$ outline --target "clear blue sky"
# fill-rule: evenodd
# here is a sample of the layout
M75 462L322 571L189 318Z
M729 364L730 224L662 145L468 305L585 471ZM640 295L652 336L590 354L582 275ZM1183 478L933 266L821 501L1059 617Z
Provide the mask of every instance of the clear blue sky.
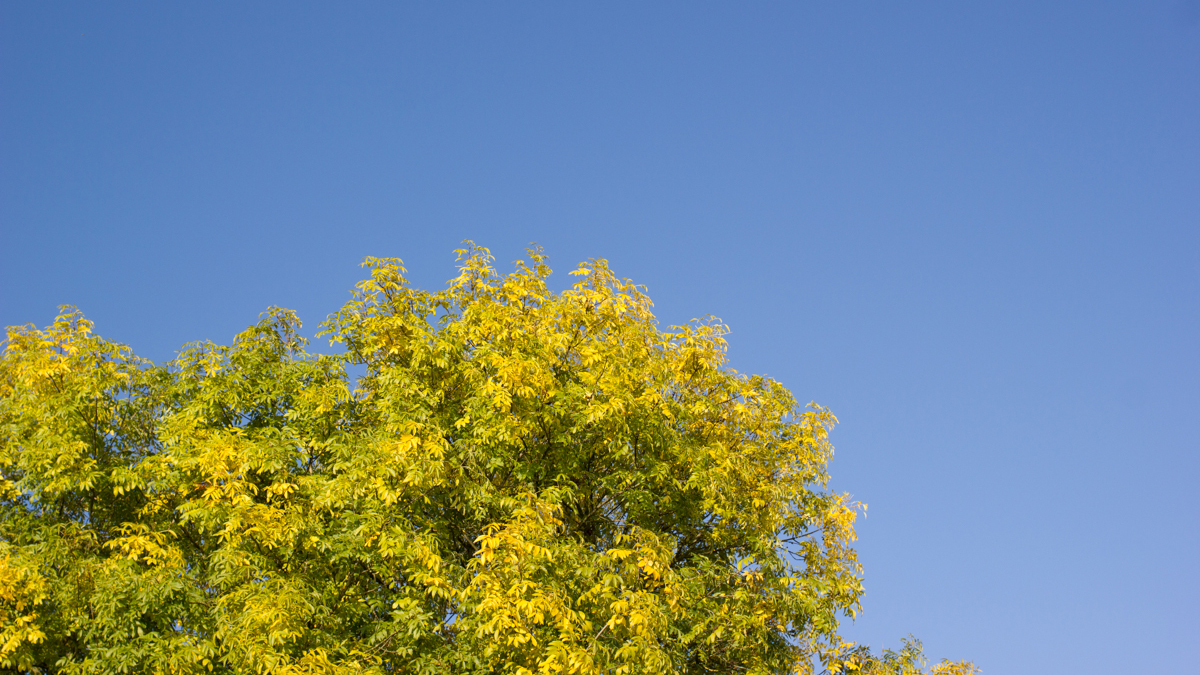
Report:
M988 674L1200 672L1195 652L1200 623L1200 0L1139 2L825 3L648 2L140 3L5 2L0 8L0 324L47 323L62 302L80 306L103 334L160 361L188 340L227 341L269 304L296 308L311 329L348 297L364 256L402 256L420 285L436 287L454 274L452 249L466 237L492 248L505 268L531 240L543 244L560 274L587 257L606 257L618 272L648 286L664 324L712 313L730 323L733 366L770 375L839 414L833 484L871 505L859 539L866 572L865 611L848 634L876 646L894 646L910 631L923 639L931 657L973 657Z

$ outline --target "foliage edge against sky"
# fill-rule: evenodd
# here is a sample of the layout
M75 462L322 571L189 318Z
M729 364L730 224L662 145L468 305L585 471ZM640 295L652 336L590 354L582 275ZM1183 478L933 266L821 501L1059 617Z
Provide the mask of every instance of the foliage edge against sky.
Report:
M838 622L859 609L862 575L853 546L856 505L826 489L833 414L818 405L800 406L781 383L728 369L724 326L717 320L659 329L645 293L598 259L580 265L568 290L550 291L545 256L536 248L506 277L496 273L488 249L470 245L459 252L460 273L438 292L413 289L399 259L367 259L370 274L319 334L345 349L338 355L308 354L294 313L273 307L229 345L190 343L169 364L155 365L95 335L83 314L68 308L49 328L10 327L0 366L0 665L22 672L487 673L650 673L921 672L919 642L876 656L837 637ZM973 665L943 662L933 672L972 673ZM365 373L352 383L351 366Z

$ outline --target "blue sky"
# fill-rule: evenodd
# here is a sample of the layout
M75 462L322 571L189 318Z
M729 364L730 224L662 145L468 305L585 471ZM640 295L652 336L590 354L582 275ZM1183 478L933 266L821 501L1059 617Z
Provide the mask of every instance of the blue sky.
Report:
M1193 648L1200 631L1200 440L1200 1L1124 3L645 3L4 3L0 10L0 324L48 323L60 303L78 304L103 334L159 361L192 339L225 342L272 303L297 310L310 330L347 298L364 256L402 256L419 286L437 287L454 274L452 249L467 237L492 248L504 268L533 240L543 245L560 274L588 257L607 257L617 272L647 286L663 324L712 313L731 325L731 361L740 370L768 374L839 414L833 484L871 505L859 533L867 590L863 615L846 633L875 646L894 646L911 631L933 657L973 658L988 674L1198 672Z

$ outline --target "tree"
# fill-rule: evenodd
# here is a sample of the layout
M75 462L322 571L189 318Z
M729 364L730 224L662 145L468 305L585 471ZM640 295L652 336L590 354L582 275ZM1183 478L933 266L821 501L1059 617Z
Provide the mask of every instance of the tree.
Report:
M460 250L461 273L439 292L412 289L398 259L367 259L370 275L320 333L345 350L339 355L309 355L294 313L274 307L229 345L189 344L168 365L157 365L91 333L92 324L70 307L48 328L10 327L0 367L0 662L9 672L252 673L761 673L810 672L817 657L830 672L866 670L875 662L837 637L838 617L854 615L862 590L853 541L857 505L825 489L833 414L814 403L802 409L782 385L766 377L741 375L726 367L725 326L713 320L660 330L642 291L597 260L579 266L572 288L552 293L540 249L502 278L486 248Z

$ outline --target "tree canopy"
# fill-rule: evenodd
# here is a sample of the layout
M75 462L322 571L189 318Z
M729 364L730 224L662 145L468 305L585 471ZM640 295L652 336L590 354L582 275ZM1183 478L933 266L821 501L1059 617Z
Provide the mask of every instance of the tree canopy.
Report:
M803 408L778 381L734 372L726 363L725 326L714 319L660 329L643 289L614 275L602 259L580 265L568 290L551 291L544 256L536 249L508 275L498 275L486 248L459 250L460 273L438 292L413 288L399 259L367 259L370 275L318 334L342 348L334 355L308 353L294 313L273 307L228 346L193 342L168 364L154 364L93 333L91 323L70 307L48 328L10 327L0 366L0 664L8 672L80 673L661 673L920 672L919 642L875 657L838 637L839 618L855 615L862 595L861 569L852 546L857 505L826 488L833 413L813 403ZM972 673L970 664L942 663L935 672Z

